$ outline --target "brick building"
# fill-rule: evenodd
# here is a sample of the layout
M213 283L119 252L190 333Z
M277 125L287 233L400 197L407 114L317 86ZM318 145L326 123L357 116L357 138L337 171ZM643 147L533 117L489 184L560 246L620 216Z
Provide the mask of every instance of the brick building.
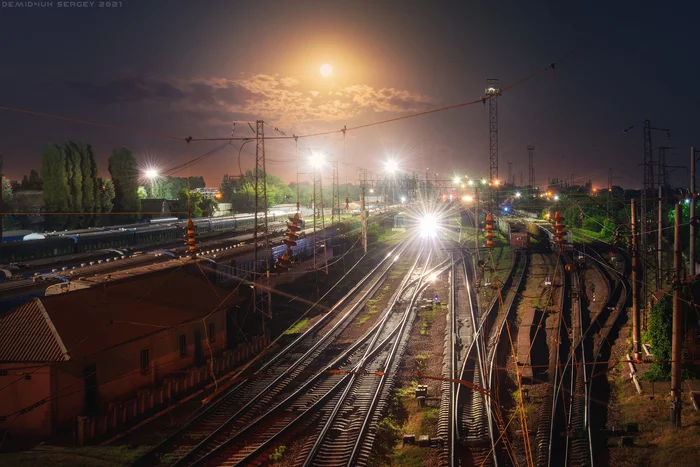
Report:
M141 391L158 386L170 375L206 365L206 361L220 357L226 349L233 349L242 339L237 309L243 300L231 290L211 283L197 264L190 264L138 275L132 278L107 281L85 289L36 299L0 316L0 430L9 428L10 436L46 437L60 433L75 433L77 416L100 414L116 403L135 397Z

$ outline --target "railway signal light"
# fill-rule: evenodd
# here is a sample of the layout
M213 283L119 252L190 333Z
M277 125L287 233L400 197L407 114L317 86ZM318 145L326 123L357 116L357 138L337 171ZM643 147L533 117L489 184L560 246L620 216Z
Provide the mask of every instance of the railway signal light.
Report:
M552 219L555 221L554 230L554 243L557 245L565 245L566 243L565 234L566 236L566 225L561 222L566 219L557 211Z
M189 218L186 227L186 237L187 253L192 255L194 257L199 249L196 246L195 231L195 227L191 218Z
M292 217L288 218L289 220L288 229L286 233L286 237L283 241L287 246L285 253L279 258L279 268L287 270L291 267L292 247L297 245L296 241L298 238L297 234L300 230L301 219L298 212Z
M485 237L486 241L485 248L494 248L494 238L493 227L494 221L491 213L487 213L485 223Z

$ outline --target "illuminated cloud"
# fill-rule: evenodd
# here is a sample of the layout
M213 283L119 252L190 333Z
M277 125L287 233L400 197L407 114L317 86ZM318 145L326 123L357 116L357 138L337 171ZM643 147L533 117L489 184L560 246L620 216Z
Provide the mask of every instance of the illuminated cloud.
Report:
M381 113L401 113L425 110L435 103L427 96L409 91L393 88L378 89L362 84L334 88L327 92L320 92L307 86L298 78L256 74L234 79L215 78L186 80L171 78L137 77L126 78L98 84L83 82L68 83L72 90L102 104L138 103L147 104L151 110L180 111L202 115L211 114L207 121L222 122L244 117L253 119L258 118L284 123L293 122L297 124L346 121L366 114Z

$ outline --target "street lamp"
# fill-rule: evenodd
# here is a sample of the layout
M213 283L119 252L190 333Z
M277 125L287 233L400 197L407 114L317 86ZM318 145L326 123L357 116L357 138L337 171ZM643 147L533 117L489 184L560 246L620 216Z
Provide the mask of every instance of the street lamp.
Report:
M159 176L158 170L154 168L148 168L145 172L145 176L150 182L151 187L151 191L150 196L154 198L155 198L155 186L156 180Z
M398 163L399 162L394 159L388 159L385 163L385 169L387 173L392 174L396 173L397 172L399 168Z
M311 154L309 161L311 166L315 169L319 169L324 165L325 161L325 157L323 153L315 151L312 151Z

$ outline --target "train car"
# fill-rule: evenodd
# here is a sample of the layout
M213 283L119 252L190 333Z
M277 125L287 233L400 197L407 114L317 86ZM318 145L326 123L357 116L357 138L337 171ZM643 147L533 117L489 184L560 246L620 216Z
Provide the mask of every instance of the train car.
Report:
M18 230L14 231L3 231L2 236L2 243L19 242L23 241L25 236L30 234L33 232L29 230Z
M39 240L33 240L20 242L4 243L0 245L0 264L8 264L28 261L62 255L66 255L75 253L76 243L75 239L70 237L52 237Z
M164 242L181 238L184 233L182 227L173 225L155 225L133 231L134 239L134 244L137 245Z
M76 252L80 253L109 248L122 248L130 246L134 244L134 237L135 229L125 229L123 230L89 233L70 237L75 239L77 246Z

